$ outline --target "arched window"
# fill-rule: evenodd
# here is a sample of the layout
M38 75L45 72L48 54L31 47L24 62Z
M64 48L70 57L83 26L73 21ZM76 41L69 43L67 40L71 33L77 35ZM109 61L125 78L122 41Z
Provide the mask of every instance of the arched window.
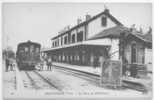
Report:
M77 42L83 41L83 31L82 31L78 33L77 34Z
M131 46L131 63L136 63L137 61L137 50L136 43L133 43Z
M54 42L52 42L52 46L54 47Z

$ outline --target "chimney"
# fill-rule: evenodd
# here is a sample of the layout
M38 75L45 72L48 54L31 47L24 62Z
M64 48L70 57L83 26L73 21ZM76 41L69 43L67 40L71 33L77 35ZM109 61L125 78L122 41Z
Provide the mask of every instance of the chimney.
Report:
M82 21L79 17L77 20L77 24L80 24Z
M68 26L64 27L64 31L66 31L70 29L70 28L69 24Z
M109 9L105 8L104 11L105 13L109 13L110 12Z
M130 30L133 34L137 32L135 25L134 23L132 26L131 24Z
M68 25L67 28L68 31L70 29L70 25Z
M87 14L86 15L86 21L90 19L91 19L91 15Z

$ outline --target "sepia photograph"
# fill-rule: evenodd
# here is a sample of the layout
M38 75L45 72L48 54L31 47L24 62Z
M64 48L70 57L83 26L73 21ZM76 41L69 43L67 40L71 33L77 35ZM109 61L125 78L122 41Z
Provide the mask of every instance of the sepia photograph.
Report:
M2 65L2 95L4 100L42 100L73 99L94 100L98 99L103 100L152 100L153 95L153 76L152 59L153 55L152 44L152 27L152 3L148 2L128 3L121 2L116 3L96 2L88 3L90 2L56 2L3 2L1 7L2 11Z

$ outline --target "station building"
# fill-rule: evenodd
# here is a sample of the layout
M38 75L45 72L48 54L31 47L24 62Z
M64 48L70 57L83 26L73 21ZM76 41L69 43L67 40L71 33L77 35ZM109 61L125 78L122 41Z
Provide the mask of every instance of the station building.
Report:
M152 64L152 36L151 32L144 35L143 35L139 32L126 27L119 21L110 13L109 9L105 9L104 11L92 17L90 15L86 15L86 20L82 22L81 20L78 20L78 24L75 26L71 28L69 28L65 31L59 34L51 39L52 43L52 47L46 50L42 51L51 57L53 61L58 62L68 63L70 64L86 66L91 66L95 67L100 66L100 64L103 60L107 59L116 60L122 60L124 66L125 64L130 65L132 68L131 64L136 64L137 66L149 64ZM125 66L124 71L125 73L125 70L127 66Z

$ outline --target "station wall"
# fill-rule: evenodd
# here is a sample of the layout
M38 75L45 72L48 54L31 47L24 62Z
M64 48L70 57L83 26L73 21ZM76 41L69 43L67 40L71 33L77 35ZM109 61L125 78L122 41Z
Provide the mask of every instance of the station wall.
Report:
M108 17L106 17L107 19L106 23L107 22L106 26L102 26L102 17L105 15L103 15L94 20L89 23L88 26L87 38L91 38L93 36L97 34L105 29L106 29L116 26L116 25L112 20L111 22L111 18L110 20Z

